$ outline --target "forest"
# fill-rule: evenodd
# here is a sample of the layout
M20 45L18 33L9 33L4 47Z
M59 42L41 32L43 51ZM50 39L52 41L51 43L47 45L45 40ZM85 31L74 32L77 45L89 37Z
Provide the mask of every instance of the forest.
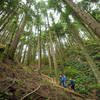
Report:
M0 100L100 100L100 0L0 0ZM75 89L73 90L71 86L71 80L73 80L75 84ZM62 83L61 78L64 76L67 79ZM66 88L65 85L69 85Z

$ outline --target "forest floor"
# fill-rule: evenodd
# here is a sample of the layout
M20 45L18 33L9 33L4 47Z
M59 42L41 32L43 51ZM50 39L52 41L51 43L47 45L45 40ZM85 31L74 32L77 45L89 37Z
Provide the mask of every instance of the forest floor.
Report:
M63 88L58 87L53 84L51 84L48 80L44 80L39 73L35 72L31 70L26 66L19 65L10 61L7 61L10 63L5 64L7 63L0 63L0 100L83 100L83 98L78 96L76 95L78 94L71 94L71 92L66 91L65 92ZM95 99L84 99L87 100L97 100Z

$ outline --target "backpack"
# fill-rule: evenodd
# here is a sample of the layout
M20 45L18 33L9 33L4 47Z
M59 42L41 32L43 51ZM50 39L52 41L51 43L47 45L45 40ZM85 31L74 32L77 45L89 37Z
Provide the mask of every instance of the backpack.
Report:
M64 82L65 80L65 78L63 77L61 77L61 82Z
M72 86L75 86L75 84L73 80L70 81L70 82Z

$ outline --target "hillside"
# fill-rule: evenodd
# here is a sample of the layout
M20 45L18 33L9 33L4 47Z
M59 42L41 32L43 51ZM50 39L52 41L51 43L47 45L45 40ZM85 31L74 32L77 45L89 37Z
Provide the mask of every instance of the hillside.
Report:
M22 65L15 65L13 64L8 66L8 64L0 63L0 87L3 87L1 88L0 89L0 100L32 100L30 99L39 100L47 100L47 99L51 100L55 100L55 99L59 100L66 99L77 98L77 100L83 100L84 97L83 97L77 93L76 94L72 92L71 94L71 90L63 90L63 88L59 88L55 85L52 83L51 83L46 79L40 75L36 72L33 71L29 68L25 66L25 67L20 66Z

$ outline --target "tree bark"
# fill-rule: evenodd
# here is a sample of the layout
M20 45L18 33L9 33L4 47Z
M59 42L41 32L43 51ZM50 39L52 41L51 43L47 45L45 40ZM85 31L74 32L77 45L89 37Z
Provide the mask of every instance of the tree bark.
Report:
M22 54L24 44L23 40L21 46L21 47L19 51L18 58L18 62L20 63L21 62Z
M26 14L24 14L23 17L23 19L20 27L14 38L10 47L8 51L4 54L4 59L6 57L13 60L16 49L20 38L23 32L23 31L25 24L26 18Z
M45 42L43 44L43 63L46 64L46 53Z
M85 27L87 32L86 33L87 37L90 39L96 40L95 41L96 43L100 45L100 43L99 39L96 35L96 34L92 32L94 31L90 30L92 29L87 26L89 25L87 25L84 23L83 23L81 19L77 18L73 12L72 13L73 17L77 20L78 20L79 23Z
M33 49L32 47L33 51L32 49L33 54L32 57L33 65L36 58L36 54L37 44L35 38L33 42L34 42Z
M65 60L64 55L63 50L64 46L65 45L61 44L61 41L59 37L58 38L58 43L60 54L61 52L62 60L65 61L66 59Z
M1 35L0 39L0 43L1 42L5 39L6 35L8 32L4 31L5 32Z
M7 44L7 41L10 34L7 32L5 37L4 38L1 43L3 44Z
M10 12L8 13L4 12L2 15L2 17L0 19L0 26L1 26L3 22L4 24L4 20L5 22L6 20L10 14Z
M33 64L36 58L36 47L34 45L33 50L33 56L32 58Z
M22 61L22 65L24 63L27 50L27 46L26 46L23 57Z
M52 53L53 60L55 72L56 78L58 81L58 66L56 61L56 57L54 49L52 37L50 31L49 33L50 41L50 45Z
M38 33L39 31L38 36L38 70L40 73L41 67L41 28L40 31L38 26Z
M29 39L28 49L27 58L27 65L31 64L30 63L31 51L31 39Z
M2 15L4 11L5 10L1 10L0 13L0 15Z
M48 25L49 31L50 43L50 44L52 56L53 58L54 67L55 71L56 79L58 82L58 66L56 61L56 57L53 44L52 35L51 35L49 22L48 15L47 16Z
M96 38L96 36L89 27L85 24L83 25L85 26L87 30L90 34L93 39L93 41L94 39L96 43L100 45L100 40L99 40L97 36Z
M12 34L10 38L9 44L9 48L13 40L15 34L17 30L17 21L14 25L12 32Z
M58 52L58 54L62 68L61 67L62 71L63 73L64 71L64 65L63 61L64 61L61 53L60 46L57 40L56 41L56 48Z
M70 0L65 0L67 3L76 13L83 21L84 23L88 25L88 27L90 27L93 32L100 38L100 23L95 20L92 16L82 9L75 4Z
M1 26L0 31L0 32L4 30L4 28L8 26L9 25L9 21L10 21L12 16L14 13L13 11L12 13L8 15L6 19L3 23L5 23Z
M50 72L51 74L52 66L50 54L50 50L48 45L47 49L48 53L48 57L49 65Z

